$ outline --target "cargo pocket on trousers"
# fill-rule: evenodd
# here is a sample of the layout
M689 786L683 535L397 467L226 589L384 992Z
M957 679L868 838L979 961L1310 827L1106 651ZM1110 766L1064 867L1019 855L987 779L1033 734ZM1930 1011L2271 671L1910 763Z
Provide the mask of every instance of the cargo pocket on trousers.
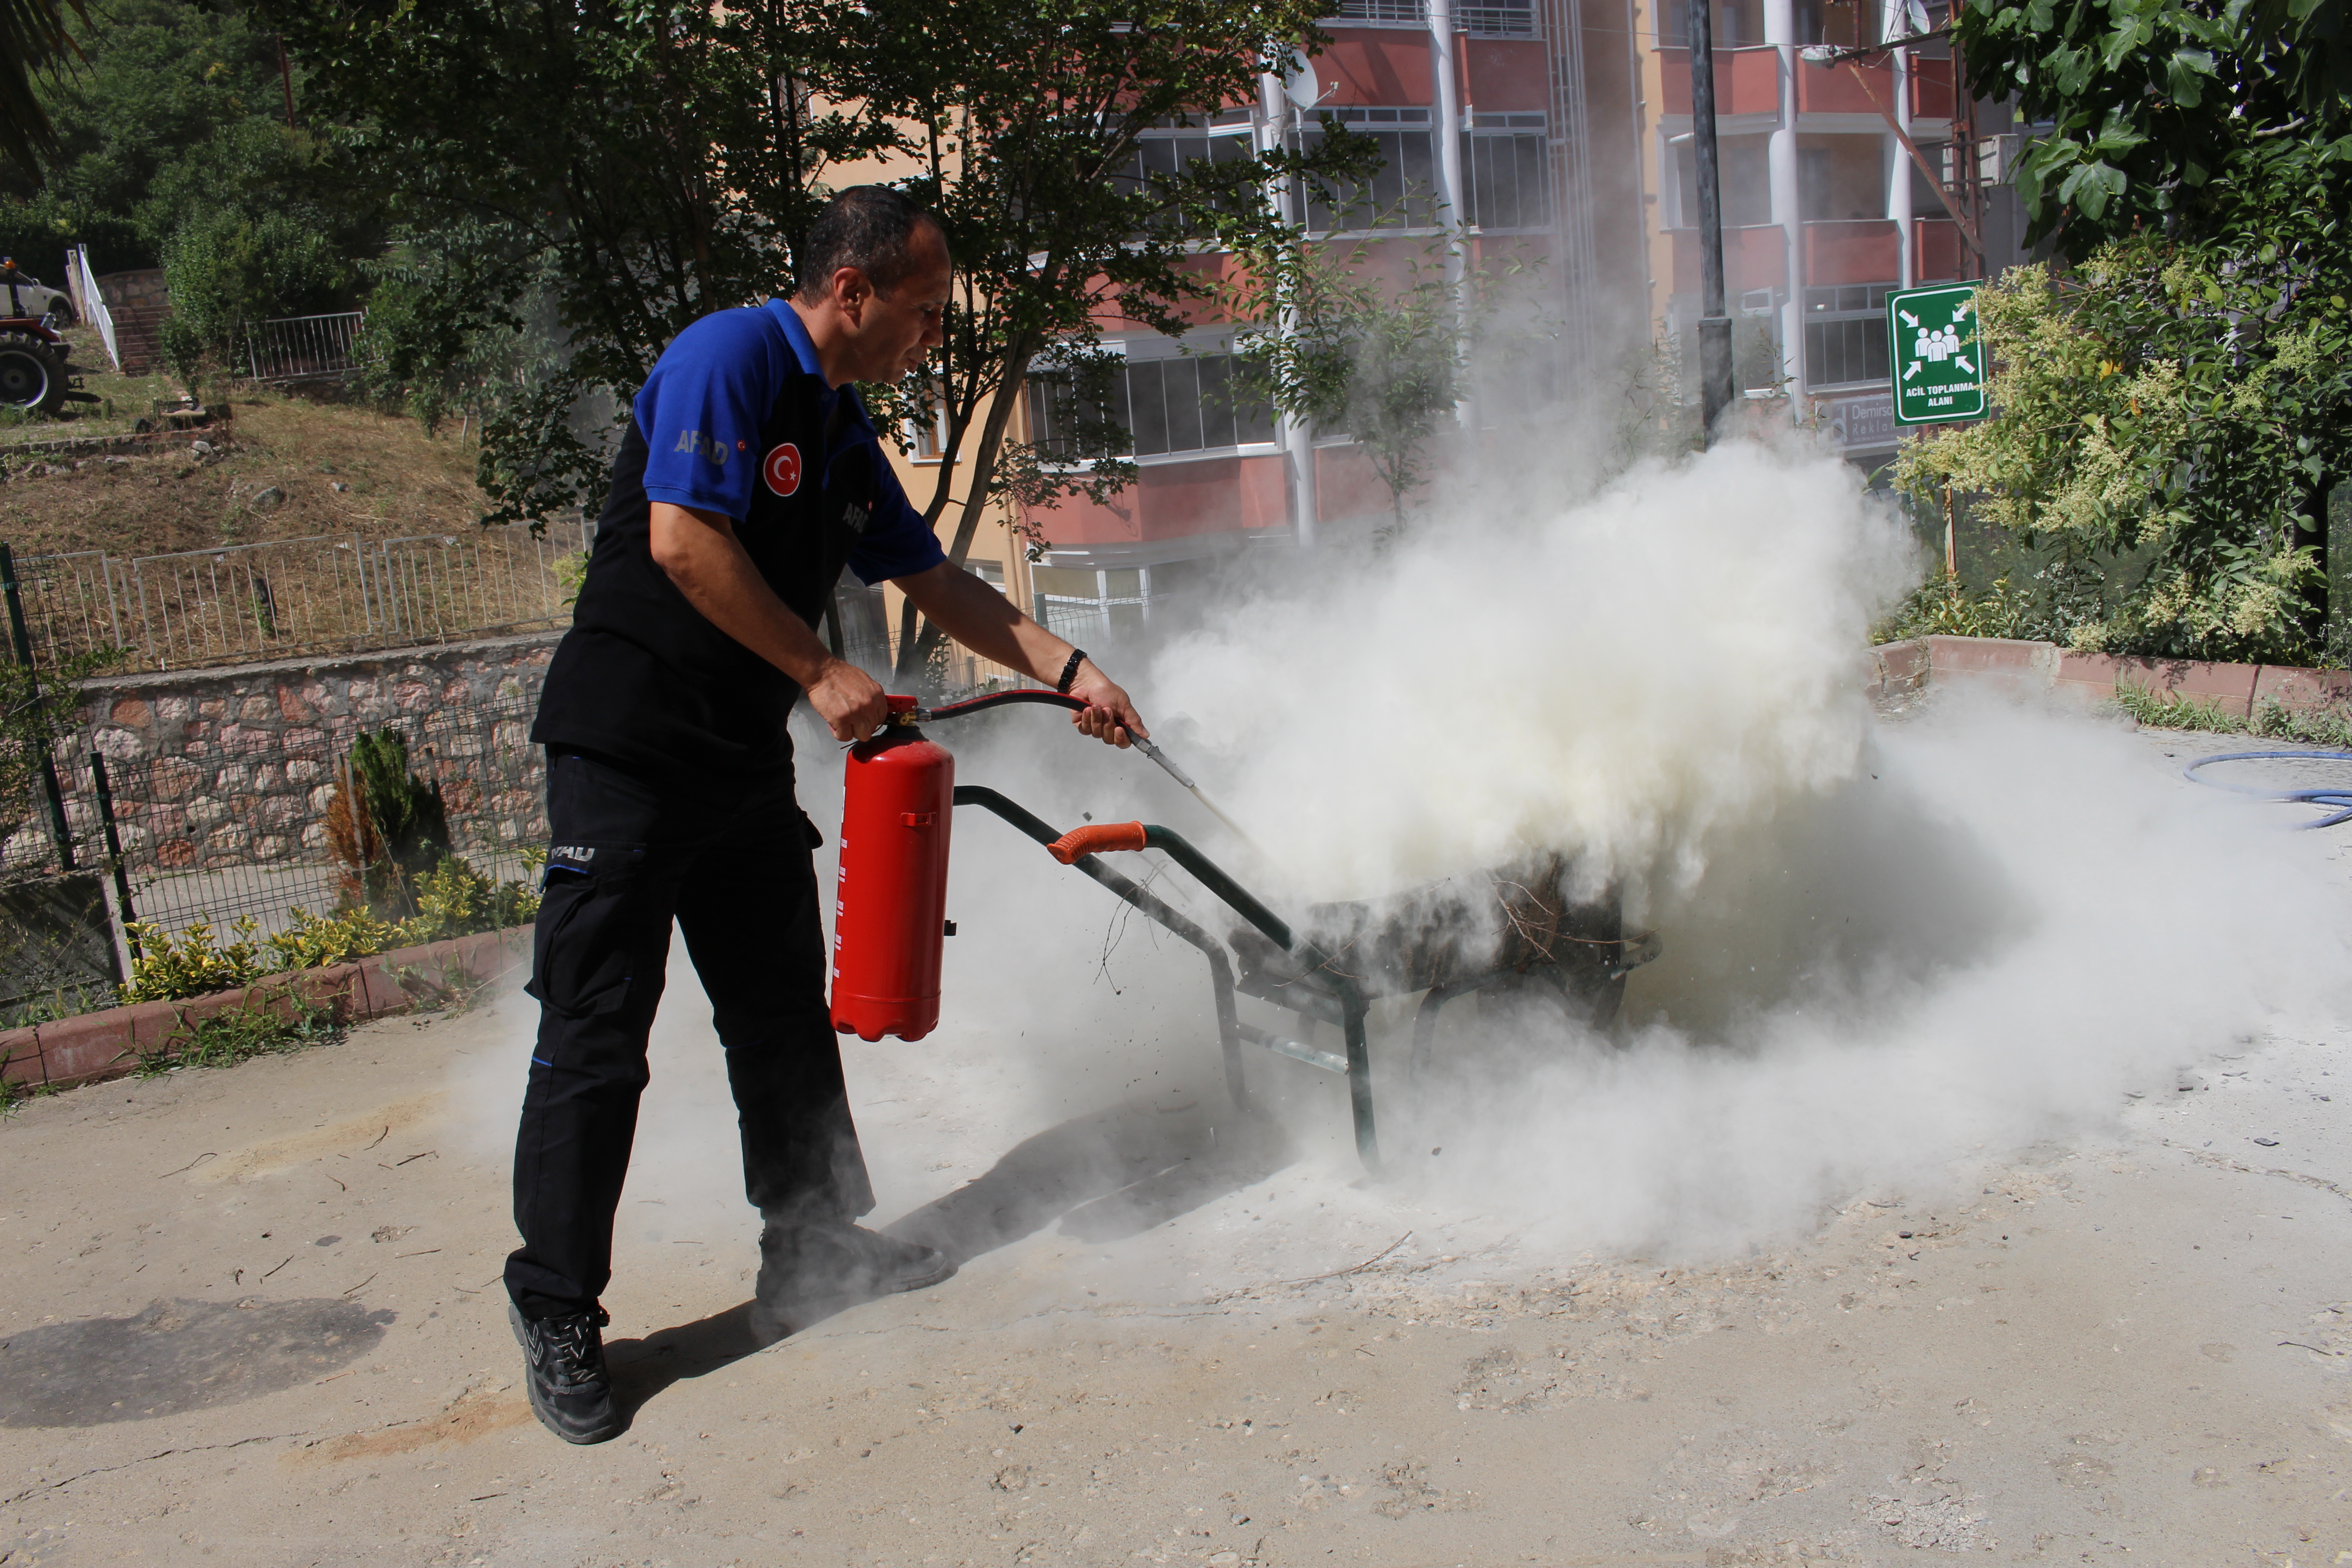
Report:
M626 1002L636 954L632 950L631 895L645 849L642 844L561 845L551 850L542 880L542 899L534 924L534 965L525 992L559 1014L580 1018L612 1012Z

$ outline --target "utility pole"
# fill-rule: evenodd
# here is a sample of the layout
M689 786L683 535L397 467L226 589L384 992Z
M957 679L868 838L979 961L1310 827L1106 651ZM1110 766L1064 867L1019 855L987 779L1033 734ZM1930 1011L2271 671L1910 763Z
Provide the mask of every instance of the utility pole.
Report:
M1698 165L1698 410L1700 414L1700 446L1715 446L1715 422L1731 404L1731 314L1724 306L1724 195L1715 163L1715 17L1708 14L1716 0L1685 0L1691 13L1691 162Z
M1692 85L1693 140L1700 244L1701 317L1697 327L1703 423L1702 446L1711 446L1718 418L1735 399L1732 324L1727 307L1712 57L1710 0L1686 0Z

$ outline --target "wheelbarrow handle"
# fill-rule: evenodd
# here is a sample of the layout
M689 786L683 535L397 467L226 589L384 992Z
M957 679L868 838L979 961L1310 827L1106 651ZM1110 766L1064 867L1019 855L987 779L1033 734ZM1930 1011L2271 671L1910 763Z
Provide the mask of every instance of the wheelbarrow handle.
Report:
M1070 830L1047 847L1050 854L1066 867L1088 855L1109 851L1139 851L1149 847L1148 827L1141 821L1118 824L1093 824Z

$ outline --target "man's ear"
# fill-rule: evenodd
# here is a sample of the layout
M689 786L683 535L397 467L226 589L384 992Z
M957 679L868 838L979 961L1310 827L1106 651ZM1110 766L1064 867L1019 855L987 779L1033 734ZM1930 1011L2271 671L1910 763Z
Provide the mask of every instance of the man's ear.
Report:
M869 279L860 269L844 267L834 275L832 294L835 307L853 325L862 325L863 306L873 297L875 290Z

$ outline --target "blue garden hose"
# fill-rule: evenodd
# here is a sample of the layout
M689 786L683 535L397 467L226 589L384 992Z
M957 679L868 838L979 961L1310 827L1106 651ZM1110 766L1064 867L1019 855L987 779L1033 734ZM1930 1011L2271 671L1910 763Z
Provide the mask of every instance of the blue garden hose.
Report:
M2212 763L2273 759L2352 763L2352 751L2289 751L2282 750L2224 753L2200 758L2182 769L2183 776L2192 782L2259 799L2314 805L2333 814L2295 826L2304 830L2324 828L2352 821L2352 784L2324 788L2284 790L2225 783L2200 776L2200 770Z

